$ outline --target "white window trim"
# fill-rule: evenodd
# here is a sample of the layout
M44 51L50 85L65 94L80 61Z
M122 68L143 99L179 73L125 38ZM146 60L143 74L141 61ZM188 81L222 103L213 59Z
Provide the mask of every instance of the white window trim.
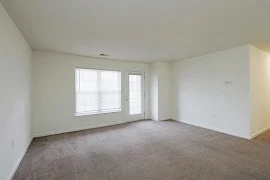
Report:
M78 117L84 116L95 115L107 114L116 113L122 112L122 109L113 111L105 112L101 112L93 113L89 112L81 113L75 113L75 116Z

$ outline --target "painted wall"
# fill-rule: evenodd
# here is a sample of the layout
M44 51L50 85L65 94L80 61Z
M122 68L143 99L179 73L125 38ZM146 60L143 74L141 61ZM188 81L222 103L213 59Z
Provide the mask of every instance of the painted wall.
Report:
M150 63L150 99L151 119L152 119L157 121L171 119L171 74L172 76L171 69L171 63L160 62Z
M158 63L156 62L150 64L150 118L153 120L158 121L159 119L159 108L158 104L159 100L158 91L159 91L158 86L159 81L158 80Z
M251 134L250 134L252 138L259 134L270 127L270 55L267 53L252 46L250 46L250 88L251 110L250 114L251 118L250 121L251 126L250 130Z
M0 2L0 63L1 61L0 70L0 82L1 86L0 91L1 96L0 111L1 118L0 119L0 142L1 146L0 151L0 179L3 180L9 179L13 174L16 169L18 164L23 156L32 138L31 129L30 95L31 91L31 49Z
M158 96L159 102L158 100L159 110L159 120L166 120L171 119L171 109L172 105L171 100L171 89L172 83L171 85L172 79L172 74L171 63L161 62L159 62L159 66L158 91Z
M56 53L51 53L39 51L33 51L32 60L33 72L33 110L34 132L35 136L40 136L62 132L65 132L102 126L116 124L125 122L125 115L123 111L118 113L112 113L97 115L75 117L75 67L92 68L114 70L118 70L123 72L128 71L138 71L145 72L146 78L145 86L146 92L145 90L146 95L145 104L146 118L149 118L149 64L128 62L102 59L78 56Z
M244 46L236 48L184 60L173 62L172 66L173 78L172 82L173 86L172 90L173 104L173 118L176 120L206 128L245 138L250 138L250 106L249 55L249 46ZM228 86L224 81L229 81Z

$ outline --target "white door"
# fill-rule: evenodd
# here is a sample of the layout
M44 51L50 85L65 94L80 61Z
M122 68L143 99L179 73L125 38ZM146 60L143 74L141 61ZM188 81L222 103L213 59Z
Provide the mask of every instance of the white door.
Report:
M124 98L125 104L124 102L125 108L126 120L127 122L145 119L145 109L144 84L144 73L140 72L126 72L124 78L125 76L124 85Z

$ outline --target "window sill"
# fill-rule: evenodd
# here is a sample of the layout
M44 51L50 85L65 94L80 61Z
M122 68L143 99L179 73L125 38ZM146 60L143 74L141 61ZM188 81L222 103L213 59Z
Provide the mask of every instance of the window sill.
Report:
M75 116L76 117L86 116L97 115L107 114L116 113L122 112L122 110L119 110L115 111L106 112L96 113L76 113Z

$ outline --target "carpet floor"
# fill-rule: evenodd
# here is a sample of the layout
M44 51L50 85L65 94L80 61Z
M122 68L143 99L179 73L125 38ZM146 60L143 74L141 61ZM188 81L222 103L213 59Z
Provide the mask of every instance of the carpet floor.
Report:
M137 121L139 122L130 123L108 127L100 128L38 138L34 139L13 178L13 180L177 180L270 180L270 143L266 141L247 140L205 129L173 121L156 122L152 121Z
M267 141L270 143L270 130L267 131L260 135L254 138L254 140Z

